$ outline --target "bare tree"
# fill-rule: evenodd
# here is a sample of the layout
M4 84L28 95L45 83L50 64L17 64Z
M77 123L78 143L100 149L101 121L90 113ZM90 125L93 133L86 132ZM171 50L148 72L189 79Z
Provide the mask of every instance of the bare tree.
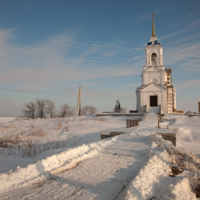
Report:
M87 106L83 106L81 109L81 115L89 115L87 114L92 115L96 113L97 113L97 108L93 106L85 105Z
M34 119L36 118L36 105L32 102L28 103L27 103L23 106L25 107L22 111L23 116Z
M37 99L36 102L37 116L37 118L44 118L46 113L46 101L45 100Z
M59 117L68 117L76 115L75 114L75 109L67 104L65 104L60 107L60 112L58 116Z
M56 113L56 110L54 102L50 101L52 100L47 100L45 101L46 105L46 113L50 115L51 118L54 118Z
M81 109L81 115L87 115L88 107L89 106L83 106Z
M98 112L96 111L98 111L96 107L92 106L89 106L89 111L88 109L89 115L93 115L94 114Z

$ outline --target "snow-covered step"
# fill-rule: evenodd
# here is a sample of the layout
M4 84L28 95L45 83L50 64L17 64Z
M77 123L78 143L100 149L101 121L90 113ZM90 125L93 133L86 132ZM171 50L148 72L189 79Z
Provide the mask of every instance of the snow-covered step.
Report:
M153 107L146 107L146 112L149 113L153 113L158 114L160 110L160 106L157 106Z

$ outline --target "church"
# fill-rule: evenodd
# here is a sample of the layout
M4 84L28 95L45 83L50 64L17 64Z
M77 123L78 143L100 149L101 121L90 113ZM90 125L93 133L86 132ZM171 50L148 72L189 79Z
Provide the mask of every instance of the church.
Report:
M160 106L161 113L167 113L171 114L176 112L176 90L174 86L173 88L172 81L172 69L163 65L163 48L155 35L155 31L154 18L155 14L152 14L152 37L150 37L150 40L145 48L145 67L144 65L141 77L142 79L142 85L136 89L137 102L136 105L137 111L140 113L144 113L147 107L153 107Z

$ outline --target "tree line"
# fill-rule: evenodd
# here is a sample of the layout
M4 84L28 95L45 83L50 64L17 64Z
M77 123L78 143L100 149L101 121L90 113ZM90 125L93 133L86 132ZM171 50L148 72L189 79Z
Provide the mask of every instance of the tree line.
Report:
M65 104L60 106L60 110L56 112L56 108L55 103L48 99L36 99L35 102L30 102L25 104L22 110L22 115L25 117L33 119L51 117L49 118L61 117L59 118L74 116L76 111L75 108L70 106L71 105ZM96 113L97 113L97 111L96 107L87 105L85 106L83 106L81 110L81 115L92 115Z

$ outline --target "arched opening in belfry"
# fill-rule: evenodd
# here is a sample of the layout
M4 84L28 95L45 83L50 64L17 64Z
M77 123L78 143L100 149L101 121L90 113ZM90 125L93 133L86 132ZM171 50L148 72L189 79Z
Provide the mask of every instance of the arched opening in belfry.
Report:
M152 65L157 65L157 57L156 53L152 53L151 57L151 61Z

